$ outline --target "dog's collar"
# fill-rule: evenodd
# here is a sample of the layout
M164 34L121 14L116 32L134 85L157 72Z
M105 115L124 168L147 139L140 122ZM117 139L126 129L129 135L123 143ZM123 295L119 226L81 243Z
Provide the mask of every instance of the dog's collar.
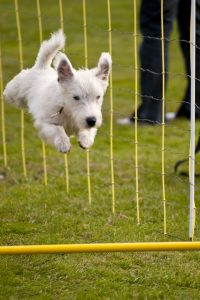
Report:
M60 110L55 113L50 116L53 117L54 117L61 114L64 108L63 106L59 109Z
M59 114L61 114L64 108L63 106L62 106L59 111Z

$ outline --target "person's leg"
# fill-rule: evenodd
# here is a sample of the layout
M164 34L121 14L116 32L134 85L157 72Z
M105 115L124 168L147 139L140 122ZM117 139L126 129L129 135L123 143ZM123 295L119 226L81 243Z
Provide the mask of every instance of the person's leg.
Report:
M140 50L141 68L141 98L142 102L138 110L138 119L146 119L152 122L161 122L162 116L162 102L155 99L161 99L162 97L162 69L161 36L161 4L160 0L148 1L150 0L143 0L142 2L140 16L140 22L141 32L144 37L141 46ZM176 13L177 4L177 0L168 0L164 2L164 34L165 38L169 38L172 28L173 21ZM165 71L168 72L168 53L169 43L165 40ZM156 98L154 99L150 98L151 97ZM167 75L166 78L167 81Z
M177 19L178 17L178 25L180 36L180 44L184 59L185 64L186 74L190 76L191 72L190 67L190 43L189 45L190 37L190 22L191 4L191 0L179 0ZM198 107L200 107L200 52L200 48L199 50L200 44L200 0L196 0L196 43L198 47L196 48L196 76L199 80L196 80L196 103ZM183 117L190 118L190 112L191 92L190 77L188 77L188 81L186 91L184 96L183 101L177 113L177 117ZM196 108L196 117L200 118L200 109Z

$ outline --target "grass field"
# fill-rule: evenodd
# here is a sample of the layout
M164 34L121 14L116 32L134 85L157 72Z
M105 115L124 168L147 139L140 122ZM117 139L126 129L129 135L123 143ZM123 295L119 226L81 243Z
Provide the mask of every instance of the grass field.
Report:
M90 154L92 203L90 208L88 201L86 166L86 154L72 138L73 148L69 155L69 196L66 192L65 181L64 159L62 154L56 152L53 147L47 146L48 186L44 187L41 142L38 138L29 115L25 113L25 142L28 178L24 179L22 169L20 143L20 111L5 104L5 114L8 160L8 168L4 169L2 143L0 147L0 174L4 176L0 182L0 245L31 244L160 241L178 241L188 240L189 190L188 177L177 176L172 169L176 161L187 156L189 151L189 123L185 120L176 120L166 126L166 177L167 221L167 235L163 236L163 211L161 171L161 126L138 127L139 145L139 189L141 225L137 226L135 194L134 127L122 127L116 124L116 118L129 115L134 106L134 84L133 1L129 0L125 1L111 0L112 13L114 120L114 161L116 204L116 215L112 217L109 135L109 91L105 98L103 109L104 122ZM68 299L95 299L200 299L200 276L199 267L200 257L198 252L186 252L182 253L133 253L60 255L0 256L0 299ZM14 1L0 0L0 24L4 85L19 71L18 47ZM107 5L106 1L87 1L88 45L89 66L94 66L97 62L101 52L108 50L108 34ZM63 1L65 31L68 38L66 51L74 67L84 66L82 0ZM24 66L28 67L33 64L39 45L38 24L36 10L36 1L19 0L19 9L23 40ZM176 111L183 95L186 82L185 76L173 74L184 74L184 68L178 42L174 41L170 45L170 74L166 98L168 99L167 111ZM60 27L59 10L59 1L43 0L41 6L44 38L48 38L49 34ZM196 199L197 213L195 235L195 240L200 240L199 219L199 178L196 178ZM176 25L173 32L173 38L177 37Z

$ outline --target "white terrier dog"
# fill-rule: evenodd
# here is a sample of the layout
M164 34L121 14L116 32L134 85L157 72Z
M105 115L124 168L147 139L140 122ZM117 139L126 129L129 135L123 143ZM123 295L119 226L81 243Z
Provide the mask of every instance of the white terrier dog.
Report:
M39 131L39 135L49 143L54 145L60 152L69 152L71 147L69 136L75 134L81 147L85 149L92 146L97 130L101 125L102 121L101 106L102 108L103 97L108 85L108 78L112 62L109 53L102 53L96 68L90 70L86 69L75 70L72 66L68 58L62 53L58 51L64 47L65 41L65 36L61 30L54 33L48 41L44 41L41 46L34 66L29 69L23 70L8 83L4 91L4 95L8 102L13 103L19 107L23 108L27 107L33 117L35 126ZM55 56L54 69L50 66Z

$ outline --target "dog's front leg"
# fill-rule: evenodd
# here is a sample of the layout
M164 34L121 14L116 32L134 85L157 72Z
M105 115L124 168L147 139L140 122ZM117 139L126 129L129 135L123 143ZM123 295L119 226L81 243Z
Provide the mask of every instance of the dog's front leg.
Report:
M43 122L35 122L35 126L39 131L40 137L49 143L55 146L57 150L64 153L69 152L71 147L70 140L62 126L55 125Z
M96 128L92 128L90 129L85 129L79 132L78 135L78 140L80 147L84 148L82 149L87 149L91 147L93 145L94 141L97 131L97 129Z

